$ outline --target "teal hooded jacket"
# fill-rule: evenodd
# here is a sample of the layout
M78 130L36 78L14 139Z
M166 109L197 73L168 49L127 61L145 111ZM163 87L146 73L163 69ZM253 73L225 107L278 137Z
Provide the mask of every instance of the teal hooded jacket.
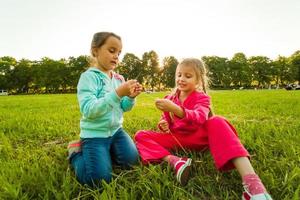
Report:
M123 76L113 72L112 78L108 77L108 75L102 72L96 68L92 67L87 70L81 74L77 87L77 94L80 110L82 116L80 122L80 138L104 138L112 136L118 129L122 127L123 119L123 112L130 111L135 103L135 99L126 96L121 98L117 95L115 89L119 86L124 82Z

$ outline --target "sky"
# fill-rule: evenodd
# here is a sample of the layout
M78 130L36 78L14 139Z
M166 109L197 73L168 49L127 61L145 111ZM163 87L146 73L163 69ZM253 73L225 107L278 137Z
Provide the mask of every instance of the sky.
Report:
M141 58L143 53L153 50L158 54L161 59L167 56L174 56L178 59L189 57L216 56L231 58L235 53L242 52L248 57L260 55L275 59L279 56L289 56L300 48L300 0L295 0L0 0L0 56L11 56L19 60L23 58L34 60L38 60L45 56L54 59L67 58L71 56L89 55L92 37L95 32L106 31L114 32L122 37L123 47L121 58L126 53L132 53Z

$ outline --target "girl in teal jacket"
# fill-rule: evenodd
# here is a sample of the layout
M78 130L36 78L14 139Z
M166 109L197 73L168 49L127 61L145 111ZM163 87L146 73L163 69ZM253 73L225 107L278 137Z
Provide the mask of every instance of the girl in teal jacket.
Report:
M136 96L140 94L142 90L142 86L135 80L131 80L125 81L123 77L113 71L117 65L122 48L121 38L116 34L108 32L100 32L94 34L91 46L91 52L93 60L93 65L80 76L77 88L77 94L82 117L80 121L80 141L70 142L68 147L69 153L69 160L75 171L78 181L83 184L87 184L90 186L97 186L103 180L110 183L112 176L112 162L122 167L127 168L137 163L138 159L138 152L131 138L122 128L123 116L123 112L129 111L134 105Z

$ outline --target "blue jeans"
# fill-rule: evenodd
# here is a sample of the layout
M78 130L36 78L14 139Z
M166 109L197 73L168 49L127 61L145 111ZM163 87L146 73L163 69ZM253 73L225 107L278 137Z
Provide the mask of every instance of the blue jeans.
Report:
M108 184L112 178L112 163L115 163L123 168L127 169L138 162L138 153L136 147L134 143L128 134L121 128L111 137L107 138L88 138L82 139L82 151L76 154L71 157L71 164L75 171L76 176L78 180L81 184L87 184L90 186L97 186L104 179Z

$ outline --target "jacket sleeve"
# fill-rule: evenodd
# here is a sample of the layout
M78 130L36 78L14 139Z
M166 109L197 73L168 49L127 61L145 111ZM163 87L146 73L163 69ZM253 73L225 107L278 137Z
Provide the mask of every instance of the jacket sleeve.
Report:
M135 98L131 98L126 96L122 98L121 101L121 107L124 112L129 111L131 110L135 103Z
M122 97L121 100L120 104L121 108L124 111L122 112L130 111L134 105L135 103L135 98L130 98L132 97L124 96L126 97ZM122 85L125 81L125 80L123 76L119 74L114 74L114 77L120 81Z
M178 120L186 123L188 122L193 124L197 124L201 125L202 124L208 119L208 115L210 110L210 97L206 95L204 95L200 97L202 98L197 98L195 101L193 109L188 109L184 107L181 108L183 109L185 114L184 118Z
M116 94L115 90L112 91L105 94L103 97L97 98L96 94L99 87L103 87L103 83L97 83L96 77L91 73L83 73L80 77L77 87L77 95L79 103L80 111L83 115L84 117L89 118L94 118L103 116L105 114L110 111L113 107L121 105L120 104L120 97Z

